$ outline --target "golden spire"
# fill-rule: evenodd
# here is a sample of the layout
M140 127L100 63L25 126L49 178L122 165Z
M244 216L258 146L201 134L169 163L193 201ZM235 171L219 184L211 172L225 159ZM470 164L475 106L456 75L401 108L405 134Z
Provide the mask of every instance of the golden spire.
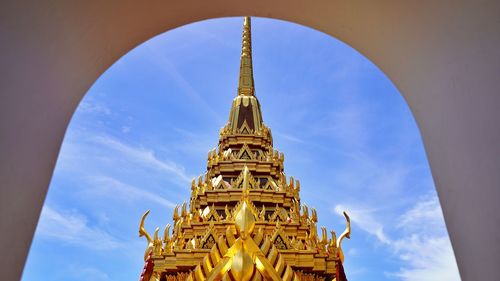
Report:
M267 134L268 131L263 130L265 127L262 120L262 115L259 103L255 95L252 61L251 42L251 28L250 17L245 17L243 27L242 46L238 92L238 95L234 98L227 127L229 132L233 134Z
M168 224L161 241L158 227L152 236L143 227L149 211L144 214L140 223L139 234L146 237L147 245L144 256L145 264L140 281L160 280L185 281L258 281L325 280L347 281L343 267L344 255L341 245L343 238L350 238L351 230L349 216L344 212L347 222L346 230L337 238L333 230L331 240L327 236L327 228L321 227L321 239L317 232L318 216L315 209L300 203L300 183L291 176L288 182L284 171L284 155L273 148L272 133L263 122L260 104L255 94L252 63L250 17L245 17L244 22L238 94L233 99L228 122L221 130L218 146L208 153L207 170L205 174L192 181L189 210L186 201L181 205L176 205L173 211L173 231ZM239 190L242 196L237 198Z
M238 95L244 95L249 96L254 95L254 83L252 61L251 38L251 21L250 17L244 17L243 31L242 38L242 48L240 66L239 82L238 91Z

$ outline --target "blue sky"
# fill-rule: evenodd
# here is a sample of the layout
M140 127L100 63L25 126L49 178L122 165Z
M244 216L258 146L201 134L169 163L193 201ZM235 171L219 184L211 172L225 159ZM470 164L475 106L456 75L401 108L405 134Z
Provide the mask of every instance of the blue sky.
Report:
M152 209L146 225L150 231L171 221L172 207L188 199L191 179L205 172L207 152L217 145L219 129L226 123L232 99L236 94L241 46L242 18L227 18L205 21L185 26L155 37L129 52L104 73L90 89L75 113L66 134L25 269L22 280L137 280L142 269L145 240L138 237L138 223L143 211ZM356 51L338 40L312 29L282 21L256 18L252 21L254 69L256 92L262 107L264 122L272 129L275 147L285 153L285 173L301 180L301 194L303 202L318 209L319 223L340 233L345 228L341 210L349 211L353 225L352 239L343 241L346 272L350 281L377 280L460 280L418 128L406 103L390 80L372 63Z

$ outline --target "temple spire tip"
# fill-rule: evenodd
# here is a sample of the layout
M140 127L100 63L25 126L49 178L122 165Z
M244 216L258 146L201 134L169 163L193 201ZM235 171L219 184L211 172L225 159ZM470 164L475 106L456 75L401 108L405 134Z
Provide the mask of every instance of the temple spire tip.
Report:
M242 47L240 65L240 69L238 91L238 95L254 96L255 92L254 87L253 69L252 60L251 37L251 18L247 16L244 17L242 38Z

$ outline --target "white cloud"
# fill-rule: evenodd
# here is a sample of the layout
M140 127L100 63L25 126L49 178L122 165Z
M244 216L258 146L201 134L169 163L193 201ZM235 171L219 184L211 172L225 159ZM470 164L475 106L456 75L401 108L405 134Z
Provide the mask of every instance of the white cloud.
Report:
M90 226L86 217L83 215L75 211L65 212L59 212L46 205L42 208L42 211L39 223L37 227L37 235L50 238L56 239L66 243L96 250L111 250L122 246L121 243L105 231L95 226Z
M384 224L377 218L376 214L378 210L363 208L349 207L338 205L334 208L336 213L341 214L343 210L347 209L350 215L351 221L364 231L376 237L378 241L387 247L400 261L404 265L396 272L389 272L388 275L396 277L401 280L406 281L428 280L451 281L460 280L457 266L452 247L444 225L444 221L439 203L436 196L427 196L420 200L397 220L395 230L401 230L403 234L396 238L397 234L393 233L389 236L384 228Z
M418 201L414 207L401 216L398 227L408 234L402 238L397 240L393 245L394 250L407 265L401 268L395 275L406 281L428 280L451 281L460 279L456 262L449 238L445 228L443 216L437 196L428 196ZM433 279L428 279L432 276Z
M179 86L182 90L190 99L201 107L213 117L212 119L218 123L216 124L222 124L224 119L220 115L219 113L214 110L204 98L192 85L189 81L185 79L183 74L179 71L176 65L165 55L163 51L156 46L151 44L147 45L151 55L147 58L154 58L153 62L160 68L166 72Z
M174 162L166 160L162 160L158 158L152 150L130 146L123 143L117 140L107 136L98 136L93 139L97 142L115 150L120 152L123 155L133 160L149 167L155 168L172 174L176 176L185 182L190 183L192 178L186 174L184 167Z
M333 178L340 187L350 193L354 191L356 193L361 191L361 196L357 195L359 199L363 200L363 195L369 195L369 200L374 200L386 204L388 196L400 196L401 192L408 187L407 183L409 178L412 174L412 167L407 163L392 158L388 159L381 157L376 157L374 152L353 151L345 155L345 164L333 171L334 175Z
M197 157L201 155L205 155L210 150L214 148L217 143L217 139L218 135L216 130L214 130L215 134L210 134L199 132L194 132L181 128L177 127L173 127L180 137L180 141L176 142L175 145L176 150L180 151L184 154L186 154Z
M102 103L98 103L92 100L87 98L80 103L78 107L78 111L88 113L98 113L102 114L109 115L111 114L111 110L106 105Z
M427 227L426 231L438 234L442 234L446 231L444 225L444 220L441 208L437 196L428 196L430 197L425 197L417 202L414 206L400 217L397 227L405 231L409 232L413 231L413 232L421 230L421 225L423 224Z
M127 184L113 178L105 176L92 176L91 179L93 181L96 188L92 189L92 194L95 195L98 193L102 195L106 195L115 198L119 197L119 198L131 201L142 199L148 200L155 203L165 206L172 209L176 206L176 204L162 197L156 193L152 193L134 186Z
M303 143L305 142L301 139L297 137L292 135L279 132L274 131L273 134L274 135L282 138L289 141L297 143Z
M352 208L341 205L335 205L335 212L343 216L343 211L348 210L348 213L352 222L357 224L361 229L372 235L376 236L378 240L382 243L386 244L390 244L391 242L387 236L384 232L384 228L382 224L377 221L373 216L373 210L364 210L357 208Z
M449 238L446 236L430 237L420 234L415 234L396 241L393 246L400 258L405 264L398 272L389 274L398 277L402 280L407 281L434 280L439 281L455 281L460 279L456 262Z

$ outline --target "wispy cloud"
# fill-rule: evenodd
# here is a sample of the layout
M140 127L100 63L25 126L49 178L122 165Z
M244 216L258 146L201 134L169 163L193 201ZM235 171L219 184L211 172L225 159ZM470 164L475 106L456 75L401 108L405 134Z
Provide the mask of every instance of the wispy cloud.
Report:
M407 281L413 281L428 280L431 275L433 280L448 281L455 281L460 279L456 262L448 236L434 237L428 237L424 235L415 234L408 237L398 240L394 245L396 251L399 255L400 260L405 264L398 272L388 274L398 277L402 280Z
M458 270L450 241L445 228L443 216L436 196L428 196L418 201L413 207L402 215L396 223L397 230L402 230L403 234L398 236L395 230L392 235L388 235L383 223L377 218L377 214L378 210L364 208L348 207L341 205L337 205L334 209L336 213L340 214L345 209L349 210L351 221L355 224L362 230L377 238L377 240L387 247L400 261L403 264L397 272L387 272L388 275L396 277L401 280L407 281L428 280L431 275L433 280L448 281L460 280Z
M406 281L427 280L429 276L433 276L434 280L460 280L457 266L452 247L444 224L444 220L437 196L426 196L417 202L414 207L402 215L397 226L404 231L405 235L393 243L394 251L398 253L401 260L406 262L407 265L402 267L395 275Z
M427 231L431 230L439 234L445 232L444 224L444 220L441 208L437 196L426 196L420 200L409 210L400 217L397 227L406 231L419 231L421 228L421 223L425 223L426 226L428 226Z
M153 62L159 67L167 73L179 86L188 97L193 101L199 105L215 119L213 120L219 124L223 124L223 119L219 113L214 110L203 97L191 84L178 69L174 63L156 46L152 45L147 45L147 47L150 51L154 58Z
M142 199L150 201L167 207L173 209L176 204L164 198L157 193L153 193L129 184L124 183L116 179L110 177L104 176L91 176L90 178L94 186L99 187L91 190L94 197L97 193L101 195L112 196L110 197L124 199L130 201L134 201Z
M372 235L376 236L379 241L384 244L391 244L392 242L387 236L384 231L384 226L374 218L372 210L363 210L363 209L347 207L343 205L336 205L334 209L336 213L342 215L343 211L349 210L349 214L352 221L358 225L361 229Z
M217 141L217 134L208 134L204 132L195 132L187 130L182 128L174 127L173 130L180 136L182 141L176 142L175 145L176 149L183 152L184 154L188 154L194 156L206 155L208 151L216 147Z
M88 219L83 215L74 210L65 212L58 211L46 205L42 209L40 220L36 231L37 235L62 241L62 242L95 250L112 250L122 246L122 244L107 232L95 226L89 225Z
M124 156L129 158L134 161L142 164L146 166L170 173L176 176L183 181L190 183L192 178L192 177L186 174L184 167L172 161L160 159L156 156L153 150L137 147L131 146L117 140L108 136L95 136L94 141L98 143L106 146L119 152Z
M369 123L370 117L367 107L360 102L347 102L345 106L329 113L321 120L320 125L316 126L315 129L316 133L323 135L328 135L333 137L342 143L357 149L364 146L369 141L370 131Z
M283 133L274 131L273 134L274 135L282 138L288 141L294 142L297 143L303 143L305 142L301 139L297 137L290 134Z
M111 114L111 109L103 103L101 102L97 102L94 100L90 98L86 98L79 104L78 109L79 112L88 113L94 113L109 115Z

